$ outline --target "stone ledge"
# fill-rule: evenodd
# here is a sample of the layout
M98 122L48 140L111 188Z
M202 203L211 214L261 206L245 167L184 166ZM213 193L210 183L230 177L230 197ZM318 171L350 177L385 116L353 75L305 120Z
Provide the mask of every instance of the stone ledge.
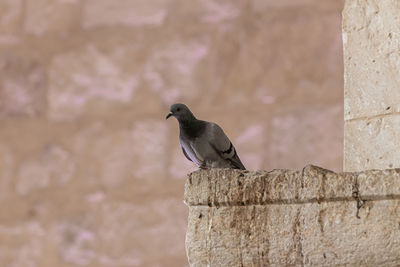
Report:
M378 170L338 174L309 164L302 171L280 170L254 172L225 169L217 169L198 171L190 174L185 185L185 202L189 207L189 221L186 244L189 261L192 266L254 266L277 265L305 265L360 264L364 266L396 266L400 260L400 183L400 169Z
M189 206L235 206L273 204L300 204L317 202L346 201L357 199L368 200L389 199L400 198L400 169L380 170L372 170L360 172L350 172L337 174L331 171L308 164L302 171L281 170L261 171L254 172L225 169L214 169L203 171L197 171L190 174L185 186L185 203Z

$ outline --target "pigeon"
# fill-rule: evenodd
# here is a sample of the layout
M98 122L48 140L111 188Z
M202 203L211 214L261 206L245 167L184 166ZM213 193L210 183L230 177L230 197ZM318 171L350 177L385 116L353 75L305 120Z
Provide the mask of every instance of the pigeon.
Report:
M223 168L240 169L245 170L245 168L237 154L233 145L221 128L216 123L199 120L197 119L186 105L178 103L172 105L166 119L172 116L178 119L180 131L179 140L183 153L187 159L195 163L200 169L219 168Z

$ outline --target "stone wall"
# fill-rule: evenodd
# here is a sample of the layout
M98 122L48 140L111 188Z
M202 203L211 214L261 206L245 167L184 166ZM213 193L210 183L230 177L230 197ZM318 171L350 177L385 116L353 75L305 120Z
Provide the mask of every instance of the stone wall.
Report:
M225 169L194 172L188 177L185 188L185 201L189 207L189 222L186 243L187 254L191 266L371 266L398 266L400 259L400 169L379 171L373 170L356 173L336 173L310 165L301 171L281 170L251 172Z
M349 171L356 171L370 169L382 169L400 167L400 100L400 27L400 2L395 0L385 0L367 1L347 0L343 13L343 30L345 77L345 146L344 170Z
M343 155L343 77L342 44L340 26L343 0L141 0L0 0L0 266L48 267L71 266L107 267L114 266L187 266L184 244L188 210L182 202L185 175L196 168L183 156L178 144L178 129L175 121L164 119L170 104L176 101L186 102L200 118L218 122L232 139L247 169L300 168L310 162L338 171L342 169Z

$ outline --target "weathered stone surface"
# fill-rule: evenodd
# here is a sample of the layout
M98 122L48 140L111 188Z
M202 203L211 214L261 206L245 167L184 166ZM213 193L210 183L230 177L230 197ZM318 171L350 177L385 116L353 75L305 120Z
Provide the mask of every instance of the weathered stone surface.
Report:
M129 103L137 85L137 79L134 74L126 72L119 63L125 56L116 52L109 55L105 55L94 46L90 45L78 52L72 52L60 55L54 58L51 64L49 76L49 91L48 95L49 117L56 120L69 120L75 118L83 112L90 101L98 100L102 100L106 102Z
M375 170L358 173L336 173L310 165L299 171L281 170L253 172L223 169L219 170L198 171L189 175L185 188L185 201L189 208L189 221L186 242L187 255L191 266L289 266L293 265L318 266L347 265L378 266L396 266L400 260L400 229L399 225L400 215L398 211L400 203L400 172L396 170L379 171Z
M194 79L199 62L207 55L208 49L207 45L200 41L189 42L179 41L173 41L171 42L163 43L150 57L146 63L144 73L144 77L151 91L161 96L165 104L176 102L179 99L184 98L189 101L198 98L201 92L197 87Z
M15 162L14 156L8 147L4 145L0 145L0 200L8 197L12 190L11 191L12 180L11 182L14 165L14 160Z
M356 171L374 168L382 169L400 167L399 139L399 119L400 105L398 100L400 96L399 86L400 82L400 56L399 52L400 38L400 30L398 26L400 22L400 3L396 1L364 1L348 0L343 11L343 37L345 72L345 97L344 101L345 117L345 147L344 170L349 171Z
M12 53L2 53L0 56L0 119L10 116L29 116L38 115L44 108L46 93L45 71L42 65L38 61L30 59L24 59L19 55Z
M24 27L26 32L37 35L42 35L46 33L55 33L65 36L67 32L72 30L78 26L80 17L79 6L79 0L26 0L26 17L24 23Z
M398 15L400 11L400 5L398 1L388 0L365 1L347 0L345 6L343 13L343 32L345 75L345 120L372 116L396 112L400 112L400 105L397 100L400 98L400 92L398 89L400 82L400 78L398 74L400 71L400 56L398 52L400 41L400 30L398 26L400 22L400 18Z
M1 225L0 228L0 250L2 251L0 258L2 265L7 266L25 266L34 267L38 266L37 261L38 263L43 256L44 246L43 240L45 231L42 225L36 222L24 222L9 226Z
M23 4L22 0L4 0L0 2L0 45L13 45L18 44L19 40L20 24L23 19L22 12L22 8Z
M272 121L271 130L271 142L267 156L270 163L273 168L283 168L288 164L295 169L300 168L309 162L317 164L329 169L333 168L342 162L342 157L340 154L343 150L342 141L343 143L343 122L338 118L343 118L342 106L336 105L330 107L310 109L302 109L298 111L291 111L274 117ZM323 158L319 157L320 153L327 149L332 153ZM332 131L325 131L328 127ZM301 162L298 158L302 158Z
M360 120L347 121L345 127L345 140L344 163L345 169L351 171L359 171L367 169L375 169L396 168L400 167L400 151L397 144L400 139L400 115L393 115L389 116L386 116Z
M51 183L60 186L66 185L72 178L75 174L76 164L72 158L71 154L60 147L53 145L49 145L43 149L39 158L29 159L22 163L20 167L17 170L16 179L16 192L21 195L25 195L34 190L48 187Z
M101 26L113 26L118 25L131 26L154 25L156 26L162 24L167 14L166 7L170 4L171 0L152 0L151 2L147 1L133 0L123 0L118 2L105 0L90 0L85 2L84 11L84 26L87 28L91 28Z
M13 38L9 36L11 35L18 34L19 29L19 25L22 19L22 0L3 0L0 4L0 42L8 38Z

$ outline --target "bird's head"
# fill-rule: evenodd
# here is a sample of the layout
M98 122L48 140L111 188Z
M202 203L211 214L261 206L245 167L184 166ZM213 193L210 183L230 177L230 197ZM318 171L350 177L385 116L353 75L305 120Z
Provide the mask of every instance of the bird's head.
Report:
M167 114L166 119L167 119L172 116L176 118L179 122L189 121L196 118L194 116L187 106L183 104L177 103L178 104L173 104L170 108L170 112Z

